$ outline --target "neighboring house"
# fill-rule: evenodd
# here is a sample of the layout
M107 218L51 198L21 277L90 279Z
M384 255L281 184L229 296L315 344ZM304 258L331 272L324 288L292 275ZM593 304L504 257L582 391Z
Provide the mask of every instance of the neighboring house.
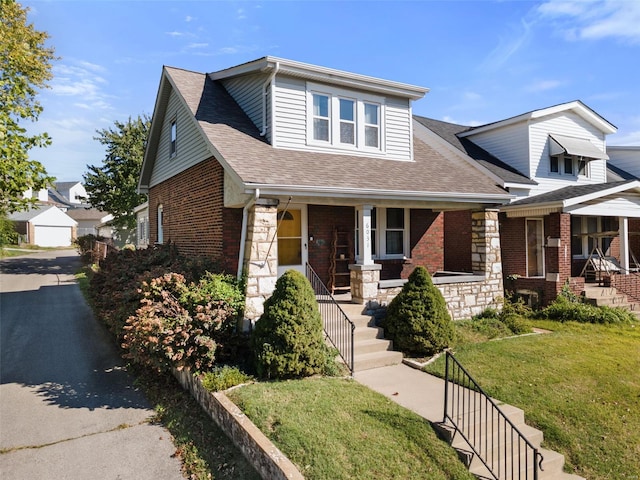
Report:
M44 247L63 247L70 246L76 237L76 231L77 223L60 209L54 205L39 205L26 211L13 213L9 215L9 219L13 221L15 226L16 231L21 237L23 242L29 244Z
M69 208L66 212L66 214L77 222L77 236L80 237L86 235L99 235L99 226L108 220L109 214L106 213L94 208L86 207L78 207L76 208ZM111 238L111 231L110 227L108 232L102 232L107 234L102 236Z
M53 189L50 189L50 195L54 192L62 196L65 201L71 205L79 205L88 203L88 195L84 186L78 181L74 181L70 182L56 182Z
M144 203L134 208L134 212L136 215L137 233L136 240L136 248L147 248L149 245L149 217L148 202L144 202Z
M512 198L492 171L453 149L412 117L412 102L423 97L428 89L273 57L266 57L207 75L169 67L163 68L138 190L148 194L149 242L154 243L174 242L182 253L204 255L221 260L227 271L247 276L247 316L254 319L261 315L263 302L272 293L277 277L289 268L304 270L307 263L331 289L349 288L354 303L385 302L392 297L417 265L426 266L445 295L454 318L468 317L495 303L503 291L497 211L492 207L509 202ZM444 240L447 227L445 212L465 235L449 244ZM445 274L459 257L465 274Z
M611 181L615 181L635 179L640 179L640 146L607 146L607 153L609 157L608 167L609 169L608 176Z
M622 273L612 277L614 286L640 301L640 286L636 275L628 274L637 267L635 260L640 252L637 236L640 232L640 183L631 168L638 173L638 166L631 161L608 165L609 155L614 149L606 148L606 136L615 132L617 128L581 102L575 101L527 113L483 126L473 127L450 124L429 119L417 118L422 124L502 180L500 184L516 197L511 203L500 207L500 228L502 251L503 273L510 281L508 287L536 298L543 303L551 301L568 281L576 293L582 291L585 280L601 279L603 273Z

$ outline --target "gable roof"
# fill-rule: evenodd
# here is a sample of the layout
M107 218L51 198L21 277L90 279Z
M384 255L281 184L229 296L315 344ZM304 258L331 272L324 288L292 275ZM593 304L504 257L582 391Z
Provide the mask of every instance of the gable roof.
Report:
M572 111L580 116L606 134L616 133L617 127L609 122L582 102L578 100L532 111L502 120L471 128L459 135L464 137L518 123L541 118L546 116L551 115L565 111Z
M610 177L621 180L638 180L638 177L620 168L609 162L607 164L607 172L608 178Z
M416 120L456 148L464 153L501 179L506 183L510 183L528 185L537 185L537 183L509 165L502 161L468 139L463 137L462 138L458 135L467 131L473 127L470 127L451 123L414 115Z
M163 118L171 89L176 91L184 107L191 112L194 121L207 143L212 154L235 180L246 189L259 189L266 194L294 193L300 195L335 197L368 197L397 199L492 203L503 203L512 197L491 179L468 166L444 156L424 142L414 138L414 161L401 161L342 154L333 154L274 148L261 136L258 129L220 83L205 74L168 67L164 67L147 151L145 155L139 186L142 190L149 185Z
M34 222L35 220L49 222L45 225L68 226L73 226L78 225L76 221L70 217L64 212L54 205L36 205L36 206L27 210L9 214L9 219L13 221L22 222Z

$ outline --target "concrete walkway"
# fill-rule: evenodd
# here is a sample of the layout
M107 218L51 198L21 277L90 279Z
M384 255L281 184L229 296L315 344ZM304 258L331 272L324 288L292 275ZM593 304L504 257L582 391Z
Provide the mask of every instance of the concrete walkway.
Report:
M443 420L444 406L444 395L445 385L444 380L404 364L390 366L355 372L354 379L360 383L382 394L402 406L413 411L424 418L432 422L439 422Z

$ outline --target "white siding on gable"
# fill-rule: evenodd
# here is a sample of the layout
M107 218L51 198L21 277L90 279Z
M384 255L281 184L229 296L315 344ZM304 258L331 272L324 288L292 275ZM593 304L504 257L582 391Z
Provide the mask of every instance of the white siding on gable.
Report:
M530 143L532 176L539 184L539 190L550 190L570 185L596 183L606 183L606 160L593 160L589 162L589 176L564 175L550 172L550 153L549 134L555 134L584 139L588 140L601 150L605 152L605 137L603 133L591 124L576 114L569 111L545 117L532 123L530 127Z
M177 94L172 90L168 103L160 137L153 170L150 181L150 186L154 186L210 157L208 147L190 111L183 107ZM176 155L170 156L170 146L171 124L174 119L176 120L177 134Z
M409 99L386 98L381 106L380 116L382 124L382 151L378 153L370 151L332 149L331 147L324 148L309 144L307 136L307 83L303 80L278 76L275 85L275 109L273 117L275 135L272 139L271 143L274 147L300 150L330 152L352 155L379 156L392 159L407 160L412 160L411 112ZM334 89L328 84L326 93L331 93Z
M301 80L280 78L278 76L275 87L275 113L273 117L275 124L275 136L272 140L273 147L292 148L298 149L306 147L306 82Z
M262 116L263 114L263 92L264 84L269 77L265 74L257 74L253 75L249 75L222 80L224 87L248 116L258 129L262 130L263 124Z
M607 152L610 158L610 164L622 169L631 174L637 177L640 177L640 146L635 147L608 147Z
M469 139L496 157L519 171L528 177L532 177L533 173L529 164L529 146L528 129L526 123L520 123L512 125L508 125L501 128L469 136Z
M401 99L387 98L385 111L386 125L385 133L386 141L386 152L389 157L407 159L411 158L411 115L409 101L405 99Z

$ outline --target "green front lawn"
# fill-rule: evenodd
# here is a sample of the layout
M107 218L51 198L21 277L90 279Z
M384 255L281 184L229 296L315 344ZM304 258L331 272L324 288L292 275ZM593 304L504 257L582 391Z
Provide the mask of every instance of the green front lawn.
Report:
M537 335L480 343L461 345L456 348L456 357L491 396L525 410L527 423L544 431L546 447L562 453L566 456L567 471L572 471L590 480L620 479L635 480L640 479L640 323L632 326L581 324L572 322L532 321L534 326L554 331L549 334ZM444 369L442 359L426 369L442 376Z
M437 437L429 423L414 413L399 406L385 397L351 380L332 378L311 378L302 380L251 384L232 391L229 396L243 411L276 445L284 454L296 464L306 479L344 479L362 480L379 479L473 479L451 448Z

